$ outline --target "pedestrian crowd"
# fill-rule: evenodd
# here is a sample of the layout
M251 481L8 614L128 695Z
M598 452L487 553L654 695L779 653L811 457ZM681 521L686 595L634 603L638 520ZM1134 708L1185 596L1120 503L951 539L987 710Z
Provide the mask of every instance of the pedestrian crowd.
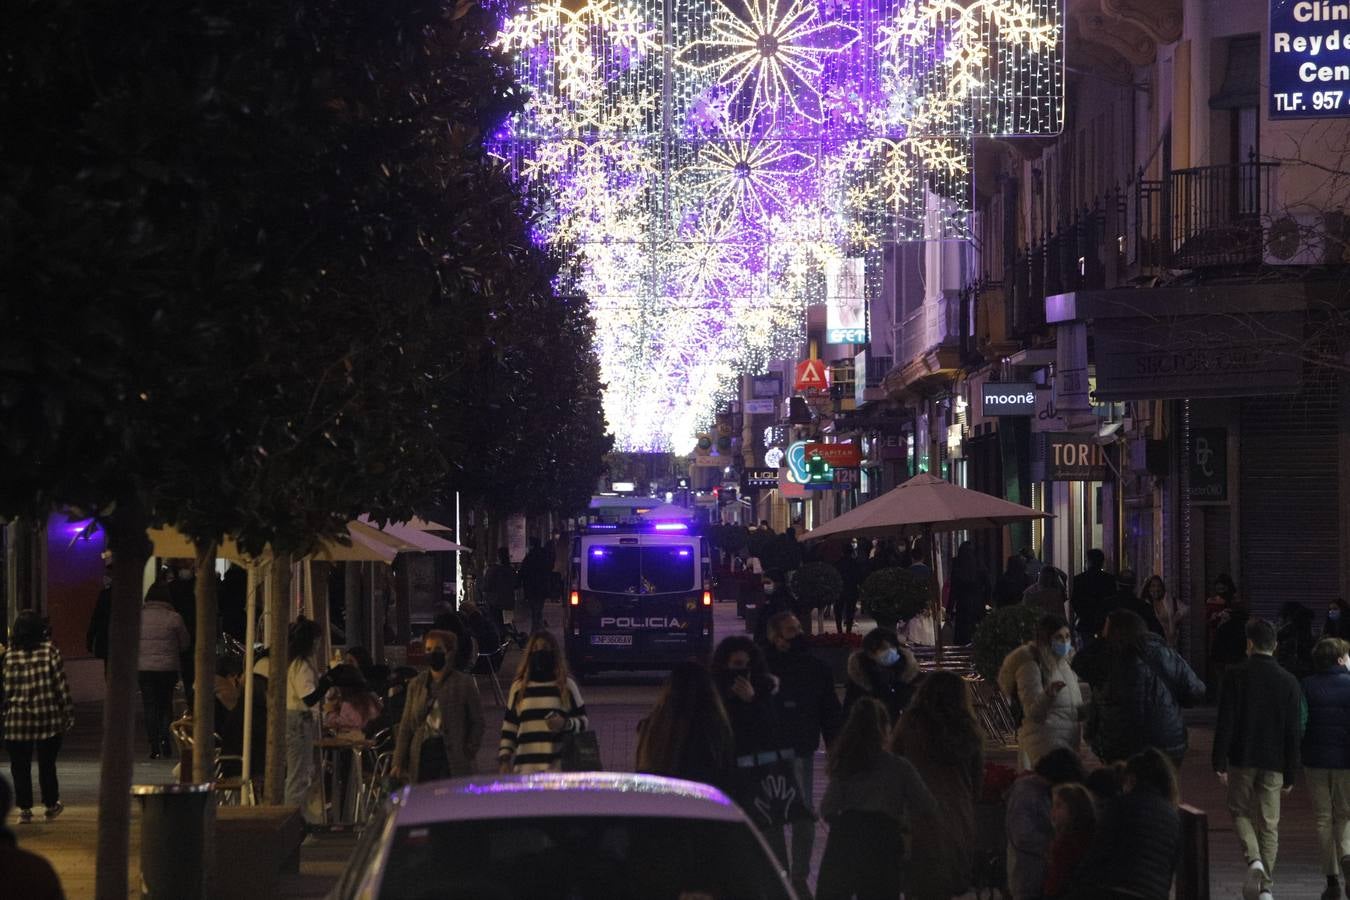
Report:
M635 769L717 786L742 806L801 897L944 900L999 884L1015 900L1167 900L1184 841L1177 770L1190 747L1182 710L1214 697L1218 707L1211 766L1225 788L1245 871L1243 900L1274 900L1282 797L1301 783L1311 795L1326 884L1321 900L1350 896L1350 655L1341 601L1332 602L1316 637L1312 614L1295 603L1273 623L1253 615L1230 578L1218 578L1204 611L1207 685L1188 664L1190 611L1153 575L1138 594L1132 573L1109 574L1101 551L1089 551L1085 571L1069 579L1028 552L1011 557L997 579L984 574L968 541L953 558L944 604L957 641L970 639L983 616L998 606L1023 605L1037 612L1034 634L1004 657L996 681L1017 719L1018 773L1003 780L985 760L985 735L974 711L971 684L955 672L922 669L906 635L882 626L869 631L847 658L840 694L832 668L813 654L808 629L814 610L793 605L790 569L809 561L789 529L765 561L755 556L741 567L762 584L758 621L719 642L710 658L675 665L653 708L638 726ZM394 778L415 783L474 774L488 728L474 673L501 663L504 608L531 625L505 699L495 759L501 773L532 773L599 764L585 703L556 637L544 627L542 601L557 594L550 553L534 542L535 563L515 572L504 549L479 582L479 604L444 610L423 638L424 668L389 671L356 646L331 665L320 659L320 627L303 617L288 629L284 663L246 675L237 657L222 656L215 683L217 726L226 753L243 746L243 681L275 674L286 679L286 802L319 818L315 745L323 731L360 741L387 731ZM59 654L34 613L16 619L2 665L6 695L3 723L14 788L0 783L0 806L13 802L22 824L32 820L34 757L46 819L62 813L55 761L74 713ZM171 590L191 572L148 589L143 615L140 675L151 756L168 752L168 718L192 635ZM925 547L879 544L865 549L849 545L836 560L848 597L832 609L838 630L852 629L859 581L878 566L931 574ZM0 830L0 859L42 886L47 874ZM990 801L1001 801L1004 847L988 847ZM815 809L815 758L823 749L828 782ZM817 818L829 828L812 890ZM253 712L255 742L266 719L265 702ZM101 645L96 611L90 647Z

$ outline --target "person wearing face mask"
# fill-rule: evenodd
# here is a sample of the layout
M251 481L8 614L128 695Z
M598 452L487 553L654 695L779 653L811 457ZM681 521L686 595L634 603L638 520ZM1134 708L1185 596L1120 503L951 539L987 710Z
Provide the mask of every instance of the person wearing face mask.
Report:
M864 637L861 649L851 654L847 664L844 710L847 715L860 698L869 697L877 700L885 706L892 722L898 721L914 692L915 683L920 671L917 661L911 651L902 644L896 633L884 628L875 628Z
M1350 643L1335 637L1323 637L1314 647L1312 653L1313 674L1303 679L1301 686L1307 709L1307 722L1301 749L1327 883L1321 900L1337 900L1340 896L1342 875L1346 878L1345 889L1350 896Z
M477 754L482 744L485 728L481 699L474 676L456 670L451 664L457 645L456 634L432 629L423 637L428 669L408 683L403 713L397 726L393 766L393 776L416 783L475 774Z
M1350 639L1350 615L1346 615L1349 608L1343 599L1338 598L1331 601L1328 608L1324 625L1320 637L1337 637L1343 639Z
M791 596L785 585L771 577L765 575L762 585L763 598L757 603L756 616L752 629L755 643L763 647L768 645L768 622L777 614L791 611Z
M1078 752L1081 740L1080 721L1086 709L1077 677L1070 665L1073 654L1070 629L1063 616L1047 615L1039 619L1034 639L1012 651L1004 660L997 679L1000 687L1009 699L1016 698L1022 708L1022 720L1018 729L1019 761L1022 769L1030 769L1050 751L1061 747Z
M767 628L769 646L765 656L770 673L779 680L779 688L774 697L780 739L794 751L799 777L806 797L812 797L814 758L823 738L826 745L832 744L843 725L843 712L834 688L833 676L829 665L811 655L808 640L797 617L792 612L780 612L769 620ZM802 820L792 824L791 875L795 884L804 885L808 880L815 830L814 821Z
M779 736L774 699L778 686L777 679L769 673L760 647L744 635L735 635L723 639L715 649L710 668L713 679L731 725L734 747L735 770L732 775L730 794L754 820L784 868L789 865L782 821L767 821L756 809L757 773L763 759L777 760L781 754L793 755Z
M498 753L499 769L502 773L525 773L562 770L563 733L586 731L588 720L586 709L576 684L569 676L566 662L557 640L549 631L538 631L531 636L519 669L508 693Z

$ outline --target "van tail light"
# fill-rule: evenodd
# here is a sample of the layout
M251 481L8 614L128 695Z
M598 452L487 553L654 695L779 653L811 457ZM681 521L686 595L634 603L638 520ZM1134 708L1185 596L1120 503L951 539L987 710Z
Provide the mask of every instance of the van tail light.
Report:
M580 602L579 591L570 591L569 604L574 607L579 606Z
M706 607L712 606L713 600L711 591L707 591L705 590L702 595L702 605Z

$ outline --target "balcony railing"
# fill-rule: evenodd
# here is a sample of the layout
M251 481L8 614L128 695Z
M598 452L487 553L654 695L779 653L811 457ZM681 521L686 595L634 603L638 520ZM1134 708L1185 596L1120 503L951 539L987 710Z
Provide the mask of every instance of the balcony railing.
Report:
M1271 212L1278 164L1252 160L1245 163L1177 170L1158 181L1139 179L1137 197L1138 246L1140 263L1151 268L1193 268L1241 266L1262 262L1262 216Z
M986 272L982 279L966 286L966 303L974 303L979 291L1001 284L1010 337L1024 339L1045 328L1045 297L1070 291L1108 288L1170 268L1241 267L1262 262L1262 218L1271 212L1279 164L1252 160L1246 163L1171 171L1161 180L1137 178L1133 186L1115 188L1037 237L1010 261L1003 273ZM973 316L963 319L963 349L973 349Z

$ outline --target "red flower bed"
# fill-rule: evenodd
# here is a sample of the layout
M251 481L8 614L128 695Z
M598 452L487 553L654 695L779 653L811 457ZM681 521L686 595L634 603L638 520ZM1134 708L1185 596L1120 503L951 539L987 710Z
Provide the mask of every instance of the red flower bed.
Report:
M822 633L810 636L810 645L819 648L843 648L856 649L861 647L862 641L861 635L850 633Z

